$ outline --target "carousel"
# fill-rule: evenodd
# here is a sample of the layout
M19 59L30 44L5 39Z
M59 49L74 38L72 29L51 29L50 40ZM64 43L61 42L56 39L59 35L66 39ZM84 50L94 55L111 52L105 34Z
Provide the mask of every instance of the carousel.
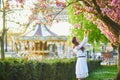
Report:
M37 25L34 30L31 31L21 36L16 37L16 41L15 43L16 49L19 55L20 52L20 54L23 53L25 54L25 57L36 56L42 55L43 56L51 56L49 55L55 56L59 56L59 54L64 54L67 48L66 49L67 43L66 45L67 39L67 37L65 36L59 36L51 31L46 25L42 25L38 24Z

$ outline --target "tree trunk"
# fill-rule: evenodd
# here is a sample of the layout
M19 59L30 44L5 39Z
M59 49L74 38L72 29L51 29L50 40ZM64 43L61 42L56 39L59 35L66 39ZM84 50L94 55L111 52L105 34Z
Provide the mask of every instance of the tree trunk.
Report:
M5 22L5 18L6 12L4 6L4 0L2 0L3 8L3 16L2 14L3 20L3 30L1 38L1 59L3 60L5 57L4 44L4 42L5 38L4 38L6 30L5 25L6 27Z
M118 46L118 69L120 72L120 43Z
M118 67L117 65L118 69L118 73L115 80L120 80L120 43L118 46Z
M102 16L101 20L107 25L110 31L111 32L116 35L116 38L119 39L119 37L118 37L120 33L120 25L111 20L108 16Z
M4 36L2 34L1 43L1 58L3 61L5 57L4 48Z

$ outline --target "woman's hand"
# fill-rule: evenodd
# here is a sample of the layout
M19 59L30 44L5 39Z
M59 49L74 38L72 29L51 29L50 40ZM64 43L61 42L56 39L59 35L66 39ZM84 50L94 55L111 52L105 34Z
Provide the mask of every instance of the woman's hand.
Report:
M88 37L90 32L91 31L87 30L84 32L84 35Z
M87 36L89 36L90 30L87 30Z

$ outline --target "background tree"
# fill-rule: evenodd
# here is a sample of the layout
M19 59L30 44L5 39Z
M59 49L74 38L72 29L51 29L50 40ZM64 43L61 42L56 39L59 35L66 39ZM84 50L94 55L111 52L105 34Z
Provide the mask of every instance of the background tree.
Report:
M5 48L4 50L5 46L5 42L7 39L6 38L8 29L9 30L13 31L12 30L17 26L14 25L13 29L9 29L7 28L8 26L11 27L12 26L12 22L13 23L17 24L21 27L18 29L22 30L20 28L23 26L25 26L25 23L19 22L18 17L16 21L15 19L17 18L14 16L19 15L20 17L20 14L16 11L20 11L23 10L23 5L24 1L22 0L0 0L0 17L2 20L2 24L1 22L2 28L2 32L1 30L2 33L0 41L1 41L1 58L4 59L5 57ZM11 22L9 25L8 22Z
M31 11L32 13L29 18L29 20L31 23L32 24L33 22L34 25L39 24L44 25L42 24L49 26L51 26L53 22L59 22L60 20L60 18L56 19L58 18L56 18L58 14L62 11L64 7L66 7L66 6L63 1L62 3L60 0L37 0L35 4L34 3L34 7L31 7Z

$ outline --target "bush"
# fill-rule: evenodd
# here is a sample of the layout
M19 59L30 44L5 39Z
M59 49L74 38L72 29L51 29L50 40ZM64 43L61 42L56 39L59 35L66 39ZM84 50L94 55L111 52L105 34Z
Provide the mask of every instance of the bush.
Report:
M50 60L40 61L42 62L36 61L27 61L23 59L15 59L14 58L10 59L0 60L0 80L70 80L75 79L75 65L76 59L60 59ZM100 66L100 61L88 61L88 67L90 72L94 70L96 68Z
M100 66L100 62L102 61L99 60L88 60L88 66L89 72L92 72L93 71Z

